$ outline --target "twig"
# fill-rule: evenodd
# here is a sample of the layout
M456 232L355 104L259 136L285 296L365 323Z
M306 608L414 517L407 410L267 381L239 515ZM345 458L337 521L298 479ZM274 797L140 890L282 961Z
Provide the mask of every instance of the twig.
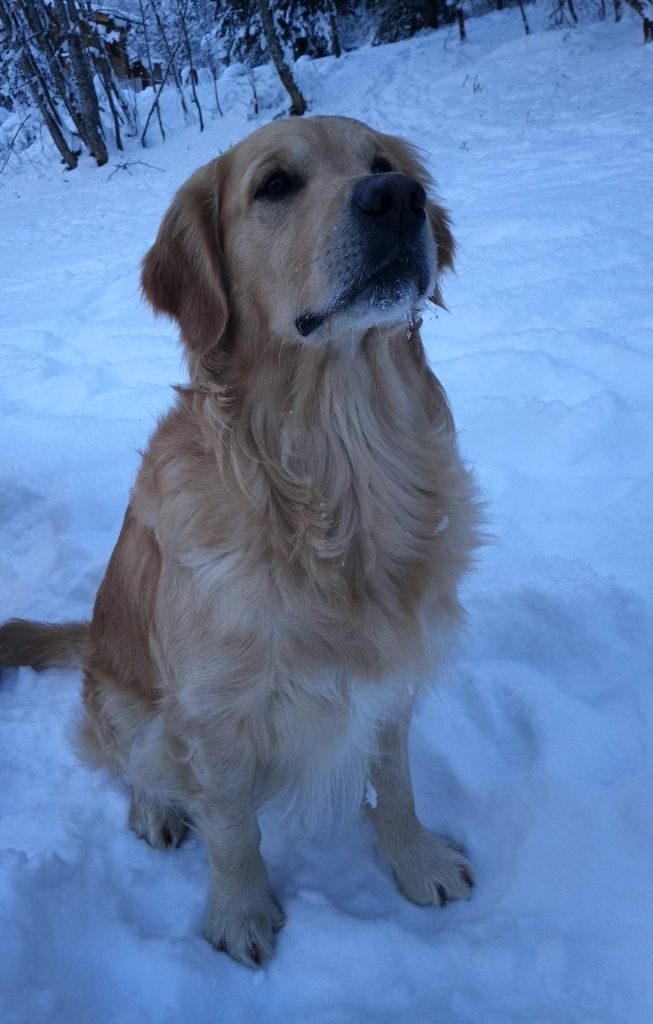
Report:
M133 176L131 172L130 167L137 165L145 166L145 167L159 171L163 171L164 169L137 159L136 161L125 161L117 164L114 170L108 175L107 180L111 178L120 170L124 170L132 176Z

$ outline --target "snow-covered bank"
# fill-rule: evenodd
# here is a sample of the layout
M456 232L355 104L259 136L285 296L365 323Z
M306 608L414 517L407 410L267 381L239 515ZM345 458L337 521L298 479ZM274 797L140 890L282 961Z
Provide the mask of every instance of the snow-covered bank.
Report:
M438 692L424 700L413 729L413 768L422 819L464 841L477 871L474 900L437 912L410 906L396 893L362 824L339 836L308 841L264 815L265 859L289 918L271 967L257 975L212 952L198 935L208 870L198 839L167 855L149 849L126 828L126 795L118 783L78 766L66 739L66 726L80 704L75 673L9 673L0 690L0 1016L3 1024L148 1024L270 1022L464 1024L648 1024L653 1017L653 893L649 883L653 744L650 509L653 496L653 306L651 302L653 142L650 129L651 58L635 24L522 36L517 10L469 23L470 42L462 48L441 34L299 67L318 113L346 113L421 144L454 218L460 245L458 273L444 288L451 313L428 316L424 332L434 366L449 391L467 455L489 497L495 541L467 586L470 633ZM0 619L12 613L59 620L86 615L117 532L141 447L182 372L173 328L151 317L138 296L138 266L172 192L193 168L255 127L233 115L151 151L129 172L85 166L67 176L54 167L0 186L0 438ZM514 40L507 43L503 19L514 18Z

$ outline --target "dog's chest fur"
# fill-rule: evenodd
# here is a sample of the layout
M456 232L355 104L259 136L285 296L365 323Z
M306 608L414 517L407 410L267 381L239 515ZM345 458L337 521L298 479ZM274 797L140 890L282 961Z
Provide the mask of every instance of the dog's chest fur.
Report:
M261 762L274 762L283 774L293 775L292 762L312 764L311 750L330 751L335 763L348 750L369 748L377 721L394 715L428 650L430 621L438 621L440 633L455 629L458 616L456 582L474 545L475 503L473 484L460 463L453 434L410 358L399 366L389 346L372 354L311 367L311 381L295 378L284 392L250 384L245 405L225 419L215 395L185 394L174 417L175 448L167 447L165 421L148 452L134 495L135 515L153 530L163 556L157 606L162 665L184 684L178 699L194 715L249 731ZM179 446L180 422L187 433L186 445Z

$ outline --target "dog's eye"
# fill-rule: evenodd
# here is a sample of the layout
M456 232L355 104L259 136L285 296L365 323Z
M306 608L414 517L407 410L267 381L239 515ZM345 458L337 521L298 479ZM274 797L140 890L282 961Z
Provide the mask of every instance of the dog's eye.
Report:
M255 198L261 198L274 200L284 198L299 187L297 181L292 179L285 171L272 171L265 179L255 194Z
M376 157L373 162L371 168L371 173L373 174L392 173L392 167L390 163L386 158L380 157Z

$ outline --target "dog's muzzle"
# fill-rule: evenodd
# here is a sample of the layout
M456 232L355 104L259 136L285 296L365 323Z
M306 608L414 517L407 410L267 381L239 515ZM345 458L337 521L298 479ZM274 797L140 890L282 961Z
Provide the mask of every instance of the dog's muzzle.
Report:
M335 253L331 261L342 274L342 282L333 299L322 308L305 310L296 318L295 327L303 338L315 332L331 315L363 301L367 306L388 309L408 299L425 296L431 283L433 270L426 224L427 195L423 187L414 179L401 173L381 173L367 176L356 183L350 195L347 236L356 240L348 244L346 254Z

